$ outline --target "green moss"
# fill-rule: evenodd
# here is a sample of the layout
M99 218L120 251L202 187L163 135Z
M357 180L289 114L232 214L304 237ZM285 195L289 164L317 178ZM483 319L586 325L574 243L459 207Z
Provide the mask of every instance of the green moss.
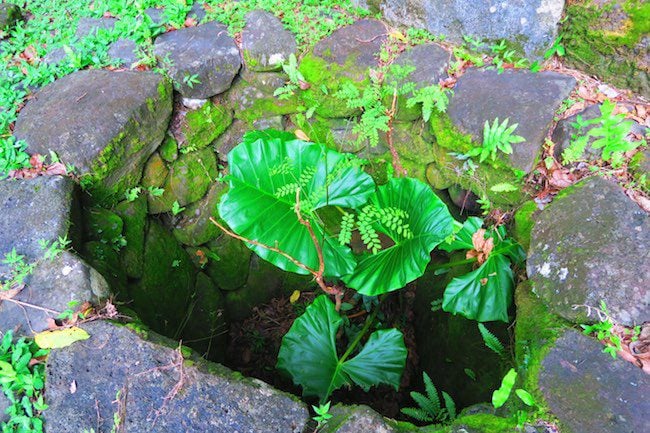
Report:
M647 66L643 67L643 58L636 53L635 47L650 30L650 3L639 0L629 0L621 2L609 2L603 6L591 0L585 0L566 5L566 19L560 31L567 52L566 59L568 63L617 85L627 87L644 95L650 94ZM613 28L616 23L619 28Z
M526 280L515 289L515 301L517 309L517 318L515 328L515 354L519 370L519 379L523 381L523 388L534 394L538 403L542 404L544 400L537 386L541 363L553 342L559 337L562 329L570 325L558 317L550 313L545 305L532 291L532 282Z
M175 161L178 157L178 145L175 139L171 136L167 135L159 149L159 153L163 160L167 162L171 162Z
M503 418L488 414L476 414L472 415L463 416L454 421L453 426L458 427L462 427L476 433L514 433L519 431L516 426L516 422L510 418Z
M144 241L147 222L147 199L146 195L142 194L135 200L130 202L126 201L121 202L115 207L115 211L122 219L124 223L124 236L126 243L120 253L121 264L128 277L135 278L139 278L142 276L144 255Z
M526 202L515 212L514 219L514 229L512 234L519 244L523 246L525 250L529 249L531 232L534 226L533 215L538 209L537 204L531 200Z
M232 111L224 106L207 102L201 108L188 112L183 125L181 131L185 137L185 142L183 147L189 147L196 150L208 146L211 142L219 137L230 125L233 119Z
M170 165L170 170L163 187L164 191L162 195L157 197L149 195L149 212L154 214L171 211L175 200L181 206L185 206L202 198L216 178L218 172L215 153L209 147L194 152L183 154Z
M650 149L645 151L637 152L631 160L629 164L629 167L635 181L641 189L650 192Z
M303 93L303 98L307 107L317 106L316 113L322 117L333 118L351 117L360 113L360 109L348 108L345 100L335 97L334 94L341 89L344 83L351 82L361 89L370 84L367 70L360 70L356 64L354 57L350 56L342 66L334 62L330 62L309 52L301 61L299 69L311 87Z
M85 209L84 216L86 235L89 240L96 240L111 244L114 239L118 238L122 235L123 225L122 219L116 214L106 209L97 207L93 207L91 208Z
M144 167L142 179L141 183L144 188L155 187L159 187L163 186L168 175L169 171L166 164L159 154L157 153L152 154Z
M141 323L139 322L131 322L124 325L124 326L133 331L141 338L145 340L149 339L149 329Z

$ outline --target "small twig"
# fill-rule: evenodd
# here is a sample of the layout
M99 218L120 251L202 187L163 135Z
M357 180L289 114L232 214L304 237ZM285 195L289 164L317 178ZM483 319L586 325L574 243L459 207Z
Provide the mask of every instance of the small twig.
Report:
M307 228L316 249L319 263L319 268L317 272L313 274L318 285L324 292L335 296L335 304L336 312L340 310L342 298L342 291L334 287L330 287L325 284L324 278L325 264L322 248L314 231L309 220L303 218L300 211L300 188L296 188L296 204L294 208L295 212L300 223Z
M397 87L394 90L391 108L385 112L388 114L388 121L387 123L388 129L386 132L387 142L392 158L392 163L395 173L399 176L406 176L407 172L402 165L400 157L393 143L393 138L392 134L393 130L393 122L396 111L397 98L398 96Z
M210 221L223 231L227 235L244 242L257 246L261 247L268 250L279 254L289 260L297 266L313 275L314 275L318 272L292 257L292 256L276 247L273 247L254 240L243 237L229 230L219 223L214 217L209 217Z

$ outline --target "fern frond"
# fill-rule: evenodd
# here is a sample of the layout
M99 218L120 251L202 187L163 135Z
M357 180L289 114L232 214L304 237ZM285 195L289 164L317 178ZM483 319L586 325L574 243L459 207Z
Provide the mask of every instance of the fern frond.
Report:
M478 323L478 328L484 342L487 347L500 356L505 356L505 349L503 345L498 338L485 327L482 323Z
M445 407L450 421L453 421L456 417L457 413L456 411L456 407L455 403L453 399L449 394L444 391L441 391L445 403Z
M420 408L429 414L432 419L436 419L440 411L440 407L436 405L436 403L428 398L424 395L418 392L411 392L410 394L411 398L415 401Z
M437 390L435 386L430 378L426 372L423 372L423 380L425 385L425 389L428 399L431 403L432 407L433 407L432 414L435 417L441 408L440 401Z
M406 415L421 422L432 422L434 421L427 412L421 409L415 408L401 408L401 412Z
M377 211L373 206L369 205L364 207L358 217L358 221L357 225L361 239L368 250L375 254L381 249L381 243L378 234L372 225L375 222L378 215Z
M290 183L282 186L278 188L274 194L276 198L281 198L286 196L293 195L295 194L297 189L301 189L299 184L294 182L295 183Z

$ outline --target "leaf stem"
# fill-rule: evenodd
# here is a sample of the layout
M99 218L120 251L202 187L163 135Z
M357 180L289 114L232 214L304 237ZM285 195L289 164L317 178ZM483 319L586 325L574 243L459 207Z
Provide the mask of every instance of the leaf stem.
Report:
M348 347L344 354L343 354L339 360L339 364L343 364L347 358L351 355L356 347L357 346L373 324L381 305L381 302L367 318L363 328L360 331L355 337L355 338Z

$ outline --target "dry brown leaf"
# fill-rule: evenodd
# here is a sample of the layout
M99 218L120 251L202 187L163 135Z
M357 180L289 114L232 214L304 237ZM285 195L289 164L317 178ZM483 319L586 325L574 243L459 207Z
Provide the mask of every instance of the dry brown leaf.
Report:
M0 291L0 303L4 300L8 300L12 299L22 290L24 286L19 287L7 290L4 290Z
M298 139L309 142L311 140L307 134L303 131L300 129L296 129L294 132L294 134Z

